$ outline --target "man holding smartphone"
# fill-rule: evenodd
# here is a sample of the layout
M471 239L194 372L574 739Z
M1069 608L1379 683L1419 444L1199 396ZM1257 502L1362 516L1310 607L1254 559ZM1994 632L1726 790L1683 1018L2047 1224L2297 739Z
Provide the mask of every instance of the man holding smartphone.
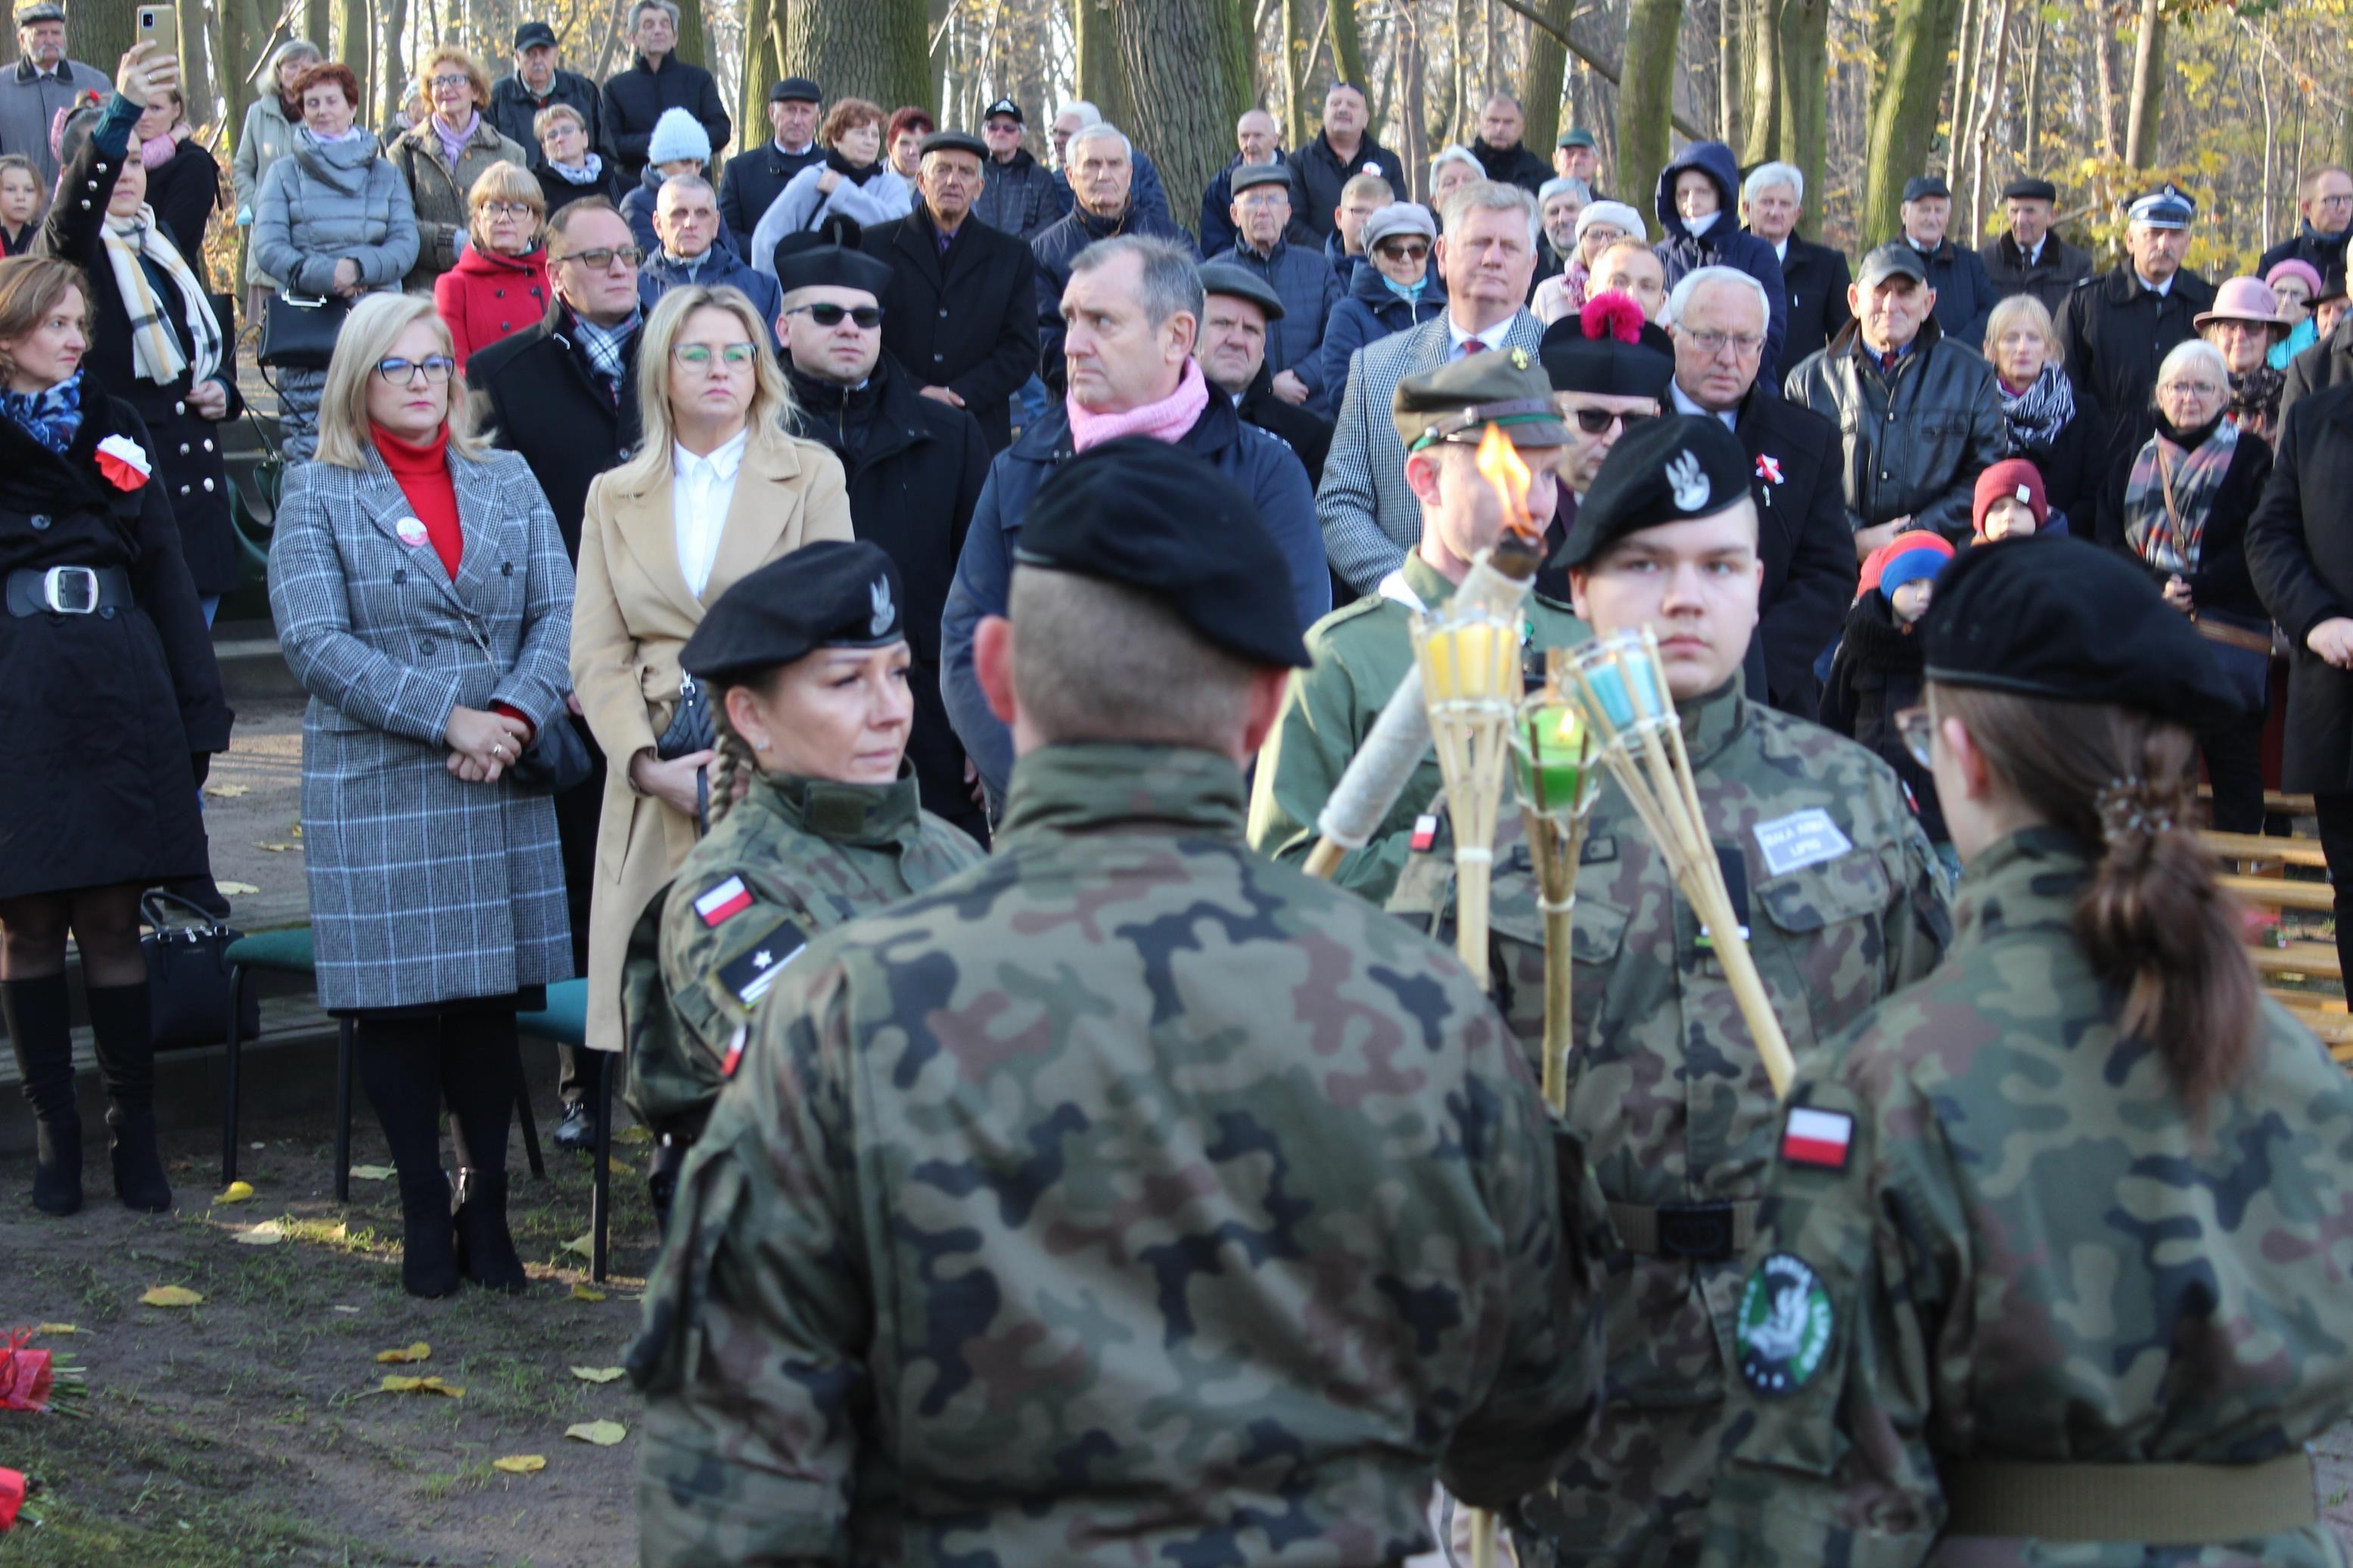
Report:
M81 90L109 91L112 79L98 68L66 58L66 14L57 0L31 0L16 8L16 17L21 57L13 69L0 77L0 154L19 153L34 161L43 190L53 188L59 167L47 136L58 111L70 107ZM172 36L159 40L176 52L176 26Z

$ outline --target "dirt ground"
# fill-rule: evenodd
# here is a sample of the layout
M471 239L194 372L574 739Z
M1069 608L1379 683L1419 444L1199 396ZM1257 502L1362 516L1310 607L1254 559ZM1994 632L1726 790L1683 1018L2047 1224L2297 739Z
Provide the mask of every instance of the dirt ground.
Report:
M561 1565L594 1568L634 1563L637 1396L626 1378L600 1384L575 1379L570 1367L617 1368L635 1331L655 1236L638 1173L616 1173L613 1268L599 1302L575 1297L588 1278L586 1258L564 1248L588 1230L589 1161L548 1147L549 1179L531 1180L516 1148L512 1225L533 1285L521 1299L471 1289L438 1302L410 1299L398 1286L398 1201L391 1181L355 1180L347 1213L332 1202L331 1139L323 1118L317 1126L253 1124L239 1168L256 1195L234 1205L216 1205L217 1145L201 1133L165 1141L178 1206L171 1215L132 1215L112 1202L102 1152L92 1152L85 1211L62 1222L36 1214L23 1199L29 1162L0 1162L0 1328L64 1321L80 1331L39 1342L77 1356L89 1374L80 1417L0 1416L0 1463L40 1480L21 1527L0 1539L5 1568L248 1568L257 1564ZM438 1375L464 1390L460 1398L377 1393L385 1373ZM618 1421L630 1435L610 1448L565 1438L567 1425ZM354 1130L354 1163L390 1163L363 1104ZM165 1310L138 1301L155 1285L183 1285L206 1298L193 1309ZM423 1340L432 1354L414 1366L378 1365L375 1352ZM232 1236L276 1220L289 1237L274 1247L240 1244ZM539 1474L501 1474L491 1461L516 1454L545 1457ZM638 1167L644 1150L621 1143L614 1157Z

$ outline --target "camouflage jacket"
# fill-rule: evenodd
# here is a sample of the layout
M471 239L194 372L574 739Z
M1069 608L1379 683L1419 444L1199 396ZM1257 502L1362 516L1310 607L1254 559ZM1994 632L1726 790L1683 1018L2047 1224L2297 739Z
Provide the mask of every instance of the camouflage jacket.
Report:
M1293 865L1303 862L1317 839L1316 818L1395 689L1415 667L1410 631L1413 601L1431 606L1450 599L1456 586L1416 555L1409 555L1402 569L1374 594L1329 614L1310 629L1305 641L1314 664L1293 676L1280 719L1258 759L1248 825L1249 842L1259 850ZM1425 757L1366 848L1348 854L1332 880L1377 904L1386 900L1406 858L1412 825L1441 787L1435 752ZM1532 595L1525 604L1524 633L1528 647L1569 647L1590 636L1567 605Z
M2324 1526L2212 1548L1935 1538L1945 1517L1939 1461L1970 1458L2071 1463L2252 1463L2287 1454L2353 1412L2353 1342L2344 1304L2353 1246L2353 1085L2306 1032L2267 998L2255 1065L2194 1124L2158 1058L2113 1026L2116 1005L2083 958L2071 921L2090 863L2068 835L2033 827L1992 847L1968 868L1952 953L1928 981L1883 1005L1801 1066L1780 1155L1768 1173L1767 1255L1745 1303L1738 1344L1746 1381L1754 1386L1708 1521L1708 1561L1747 1568L1796 1564L2161 1564L2336 1565L2345 1561Z
M631 1107L650 1127L691 1141L727 1076L727 1058L743 1038L755 1004L812 936L933 885L983 858L980 848L960 830L918 809L916 780L909 771L897 783L880 788L774 773L754 779L744 797L690 851L666 893L650 904L631 938L622 980Z
M913 899L816 940L762 1005L753 1042L688 1163L630 1367L649 1396L639 1512L646 1564L793 1561L1009 1568L1079 1563L1388 1563L1423 1549L1433 1469L1470 1499L1499 1503L1543 1482L1588 1428L1599 1405L1591 1227L1562 1229L1559 1184L1590 1194L1575 1142L1558 1136L1502 1022L1451 955L1362 902L1247 850L1240 771L1205 751L1093 743L1044 747L1021 759L992 858Z
M1573 1044L1567 1068L1568 1117L1626 1233L1629 1207L1731 1204L1753 1222L1777 1121L1772 1088L1717 959L1701 944L1697 919L1623 795L1606 775L1591 814L1575 893ZM1750 950L1793 1051L1802 1063L1819 1041L1935 964L1950 925L1932 852L1891 769L1859 745L1741 697L1736 680L1682 708L1684 736L1704 817L1745 893ZM1721 1409L1731 1371L1727 1352L1745 1263L1736 1247L1703 1261L1647 1249L1614 1258L1605 1284L1610 1409L1603 1454L1562 1485L1569 1515L1546 1515L1555 1533L1623 1546L1674 1530L1694 1543L1717 1447L1704 1408ZM1533 1058L1543 1036L1544 931L1519 812L1506 809L1499 827L1491 909L1497 1000ZM1389 905L1391 911L1451 936L1451 843L1414 855ZM1644 1426L1653 1412L1675 1435Z

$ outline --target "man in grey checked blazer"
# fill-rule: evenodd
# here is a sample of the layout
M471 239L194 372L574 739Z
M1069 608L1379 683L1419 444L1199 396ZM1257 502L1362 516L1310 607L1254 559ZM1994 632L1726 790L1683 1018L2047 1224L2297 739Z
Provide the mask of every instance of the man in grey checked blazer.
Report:
M1479 180L1457 188L1448 202L1435 258L1449 291L1449 310L1439 318L1366 346L1353 356L1336 427L1316 500L1328 560L1333 572L1356 594L1373 593L1419 540L1422 510L1404 477L1405 452L1393 423L1391 404L1398 383L1472 352L1537 353L1544 326L1525 306L1537 258L1538 219L1533 198L1517 186Z

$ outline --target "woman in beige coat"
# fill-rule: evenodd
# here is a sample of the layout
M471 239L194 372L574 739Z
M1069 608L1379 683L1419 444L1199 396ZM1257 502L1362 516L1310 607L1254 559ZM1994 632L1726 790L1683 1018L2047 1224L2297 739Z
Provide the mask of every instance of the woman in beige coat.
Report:
M405 290L431 292L437 278L454 268L470 232L471 188L483 173L501 161L529 168L530 157L522 146L499 132L485 112L491 99L490 81L482 68L463 50L445 47L427 57L421 80L430 111L392 142L387 152L407 183L415 208L419 244L416 263L404 282Z
M621 1050L620 979L628 933L696 840L710 752L692 752L663 761L657 752L682 699L679 652L709 605L744 574L811 542L852 538L843 469L824 447L786 435L791 398L757 313L740 290L685 286L667 293L644 326L637 370L645 437L637 458L591 484L582 528L571 659L576 700L608 763L590 912L587 1042L593 1049Z

